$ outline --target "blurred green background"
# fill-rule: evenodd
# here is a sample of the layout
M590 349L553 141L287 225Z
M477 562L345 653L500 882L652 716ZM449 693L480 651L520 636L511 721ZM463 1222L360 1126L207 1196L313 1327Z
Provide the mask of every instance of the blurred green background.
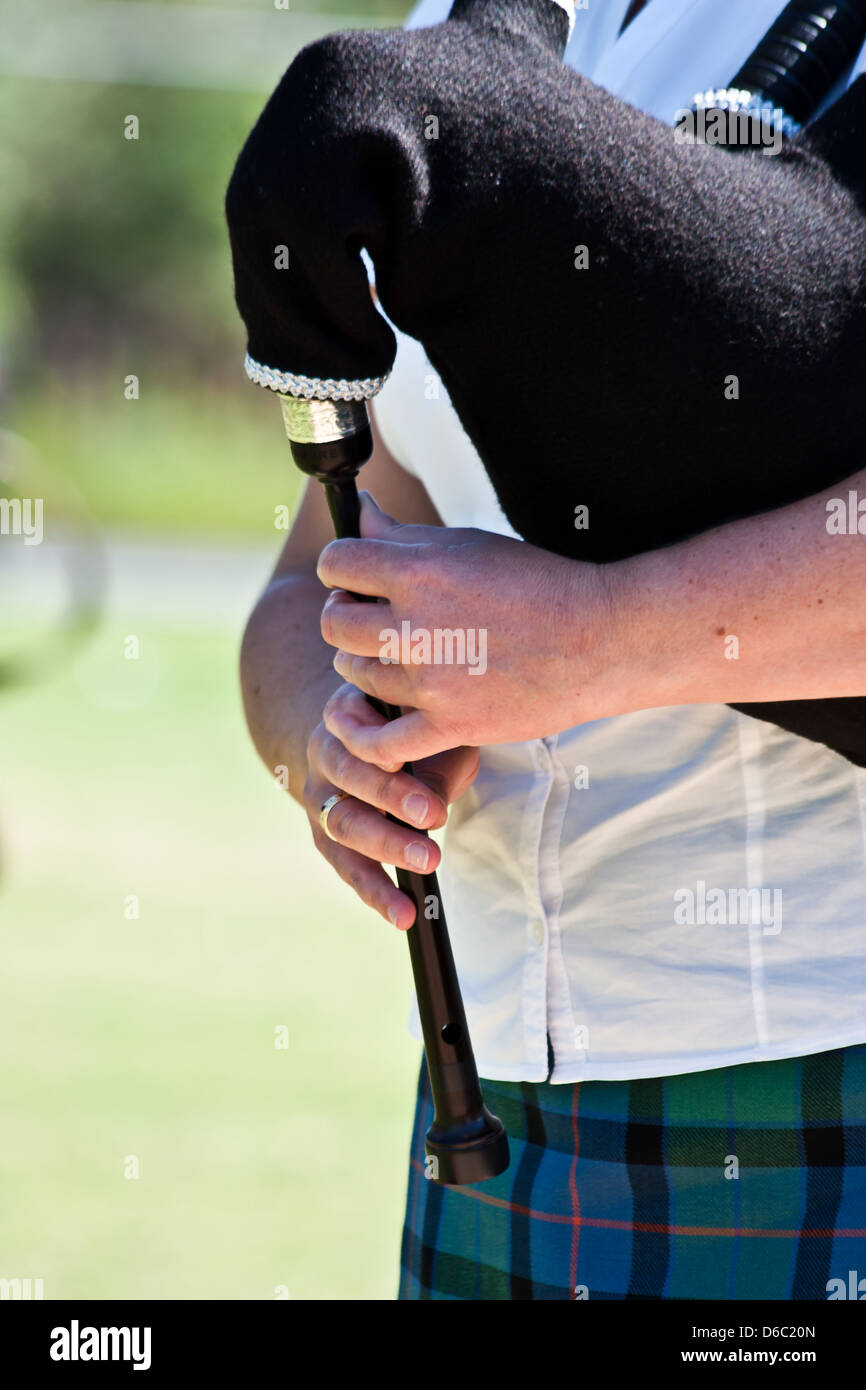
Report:
M405 1028L411 986L404 942L357 903L315 854L303 815L258 764L244 729L235 672L242 622L282 543L274 509L297 504L298 485L271 396L247 385L241 368L245 339L234 309L221 201L235 156L271 88L300 45L333 28L402 22L409 3L236 0L187 4L60 0L34 7L0 1L0 498L44 498L44 541L36 546L9 530L0 536L0 947L0 1279L42 1278L45 1298L393 1299L418 1053ZM123 138L127 116L138 116L139 140ZM125 398L128 376L139 378L138 399Z

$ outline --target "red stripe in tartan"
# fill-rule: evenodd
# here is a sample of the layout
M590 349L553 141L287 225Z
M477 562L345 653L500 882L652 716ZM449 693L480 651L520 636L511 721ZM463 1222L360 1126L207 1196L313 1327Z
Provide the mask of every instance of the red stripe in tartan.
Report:
M573 1224L577 1226L619 1230L691 1236L709 1236L789 1239L795 1237L828 1239L834 1237L866 1238L866 1228L834 1228L776 1229L687 1226L672 1224L633 1222L608 1218L583 1217L578 1211L572 1214L542 1212L477 1190L468 1186L455 1186L448 1189L493 1206L510 1210L533 1219L559 1224ZM425 1167L413 1158L410 1163L422 1174Z

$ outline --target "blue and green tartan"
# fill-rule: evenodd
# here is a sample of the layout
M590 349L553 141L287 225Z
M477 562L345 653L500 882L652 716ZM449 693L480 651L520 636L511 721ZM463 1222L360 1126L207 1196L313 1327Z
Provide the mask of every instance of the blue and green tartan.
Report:
M866 1278L866 1044L814 1055L654 1079L558 1085L483 1081L485 1100L507 1127L513 1158L505 1175L475 1187L445 1188L424 1178L423 1135L433 1117L426 1068L422 1065L414 1129L398 1298L402 1299L503 1300L684 1300L827 1300L830 1279Z

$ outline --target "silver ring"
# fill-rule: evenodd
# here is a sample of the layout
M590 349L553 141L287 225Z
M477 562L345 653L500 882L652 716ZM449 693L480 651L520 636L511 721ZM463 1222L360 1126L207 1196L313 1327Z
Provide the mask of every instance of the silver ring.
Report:
M322 805L319 814L320 825L330 839L335 840L335 838L328 829L328 817L335 805L349 796L349 792L339 791L331 795Z

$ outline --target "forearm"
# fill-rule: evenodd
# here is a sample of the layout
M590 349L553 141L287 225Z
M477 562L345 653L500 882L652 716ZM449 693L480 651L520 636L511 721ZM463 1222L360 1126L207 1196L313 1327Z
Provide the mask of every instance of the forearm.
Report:
M300 801L307 770L307 746L311 734L321 720L324 705L342 681L332 666L333 652L322 640L319 626L324 590L313 572L301 568L277 575L260 598L247 623L241 650L241 684L246 717L253 743L266 766L274 776L281 775L279 769L286 767L289 792Z
M806 500L761 516L731 523L688 541L606 567L615 616L605 703L609 713L673 704L814 699L866 695L866 534L830 534L826 502L837 497L847 502L850 490L866 499L866 469L848 480Z

